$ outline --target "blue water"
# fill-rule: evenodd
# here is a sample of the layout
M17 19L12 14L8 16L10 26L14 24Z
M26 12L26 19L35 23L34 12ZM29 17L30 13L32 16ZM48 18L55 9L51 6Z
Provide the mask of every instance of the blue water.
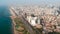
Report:
M9 10L7 6L0 6L0 34L12 34L12 21L10 17L9 18L10 14Z

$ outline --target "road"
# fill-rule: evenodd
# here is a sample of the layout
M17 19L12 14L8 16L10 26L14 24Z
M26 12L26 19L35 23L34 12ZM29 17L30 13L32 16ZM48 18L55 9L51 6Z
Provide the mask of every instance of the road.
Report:
M22 21L22 22L25 26L26 30L31 34L40 34L40 32L35 28L33 28L25 18L24 15L18 15L15 11L14 9L10 9L14 12L12 13L16 13L14 14L19 17Z

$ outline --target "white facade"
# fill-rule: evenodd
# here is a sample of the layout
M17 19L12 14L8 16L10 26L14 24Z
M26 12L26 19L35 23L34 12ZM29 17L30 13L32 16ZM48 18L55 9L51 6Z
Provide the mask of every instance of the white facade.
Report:
M40 19L38 19L38 17L27 16L27 19L29 23L33 26L36 26L36 24L41 24L40 23ZM36 22L37 20L37 23Z

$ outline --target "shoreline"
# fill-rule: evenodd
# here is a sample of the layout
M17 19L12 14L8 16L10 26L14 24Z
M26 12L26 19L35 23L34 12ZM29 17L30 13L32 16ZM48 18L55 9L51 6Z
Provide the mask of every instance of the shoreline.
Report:
M15 29L15 25L16 25L14 21L14 19L11 15L10 17L12 21L12 33L15 34L16 34Z
M14 21L14 18L16 18L16 16L11 9L12 8L9 9L10 11L11 16L10 17L12 21L12 32L13 34L17 34L15 30L15 25L16 25Z

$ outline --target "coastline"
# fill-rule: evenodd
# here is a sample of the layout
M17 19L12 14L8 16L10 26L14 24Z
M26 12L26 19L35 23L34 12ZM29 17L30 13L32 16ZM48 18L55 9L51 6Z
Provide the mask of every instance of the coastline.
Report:
M12 28L13 34L16 34L15 27L16 23L15 25L14 19L11 15L10 17L12 21Z
M15 25L16 25L14 21L14 18L16 18L16 16L11 9L9 9L10 11L11 16L10 17L12 21L12 28L13 34L17 34L15 30Z

